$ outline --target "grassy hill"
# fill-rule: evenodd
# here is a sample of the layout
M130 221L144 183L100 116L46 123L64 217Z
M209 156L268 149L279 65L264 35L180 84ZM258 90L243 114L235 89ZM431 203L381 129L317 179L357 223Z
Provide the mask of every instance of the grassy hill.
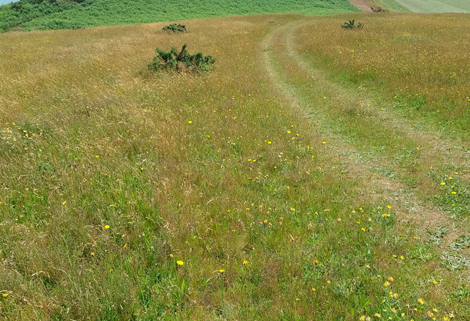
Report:
M332 16L268 15L185 21L191 32L176 35L158 32L166 23L40 32L11 32L0 35L0 290L0 319L10 320L375 320L470 320L470 227L468 223L470 208L468 53L469 33L454 33L464 29L469 19L463 15L364 14L350 13ZM191 53L200 51L217 59L211 73L172 72L152 74L147 69L157 46L165 51L185 44ZM340 26L347 18L366 23L364 29L346 30Z
M182 0L174 1L152 0L64 0L60 1L40 0L20 0L17 4L0 7L0 27L5 30L17 26L21 26L29 30L69 29L94 26L109 25L119 25L193 19L215 17L271 13L293 13L323 15L345 12L355 12L359 11L346 0L255 0L251 1L239 0L224 1L210 0Z

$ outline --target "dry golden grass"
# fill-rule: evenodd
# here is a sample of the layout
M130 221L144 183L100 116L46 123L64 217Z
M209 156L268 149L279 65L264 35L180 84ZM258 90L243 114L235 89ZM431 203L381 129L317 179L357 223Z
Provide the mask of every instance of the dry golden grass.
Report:
M296 15L270 15L194 21L188 22L191 32L179 35L156 33L164 24L105 27L83 30L2 34L0 38L0 62L0 177L0 318L16 320L168 320L270 319L295 320L326 319L358 320L362 315L422 319L435 308L440 319L456 314L466 318L469 296L456 294L455 284L467 284L440 266L440 250L415 237L416 227L395 223L398 209L386 207L394 201L367 170L356 176L347 174L347 158L320 128L291 107L290 100L278 88L268 70L283 67L266 65L264 52L276 58L279 42L266 49L260 45L267 35L283 25L302 18ZM200 51L217 59L213 72L206 74L150 74L145 70L157 47L167 50L185 43L191 53ZM291 71L284 71L284 76L294 78Z

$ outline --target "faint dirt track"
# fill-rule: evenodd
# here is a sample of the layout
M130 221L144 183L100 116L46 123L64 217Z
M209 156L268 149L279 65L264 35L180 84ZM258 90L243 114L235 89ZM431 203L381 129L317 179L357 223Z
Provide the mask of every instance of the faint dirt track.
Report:
M435 229L439 226L453 226L444 240L448 243L452 242L462 233L457 227L452 225L446 212L424 203L411 191L403 193L407 188L403 183L396 179L382 177L370 171L371 165L365 166L352 156L344 157L345 152L350 155L360 155L360 151L344 141L344 137L339 136L328 130L323 122L329 122L321 112L317 113L315 118L309 116L307 110L311 107L304 101L299 92L280 72L275 55L275 47L281 43L283 49L281 54L287 56L292 63L290 68L302 70L308 74L314 75L319 86L323 83L329 86L336 86L323 77L321 72L312 68L299 58L299 54L295 50L295 44L293 40L293 32L303 24L311 22L301 21L285 25L275 30L267 36L261 44L265 68L275 90L279 92L290 107L298 113L303 114L326 139L332 142L331 149L326 148L324 152L329 154L333 158L341 158L348 166L348 171L352 176L364 178L372 185L368 193L373 198L381 198L388 199L398 210L398 214L402 222L412 222L419 226L422 234L426 234L426 227L430 227ZM433 141L433 145L440 146L450 142L444 142L413 129L402 119L402 124L395 124L401 132L405 132L414 137L426 136L426 140ZM446 152L443 148L437 148L431 152L434 157L441 153ZM383 121L395 118L381 116L377 117ZM388 162L378 157L377 164ZM337 90L346 96L347 94L338 86ZM465 162L465 155L459 155L461 161Z

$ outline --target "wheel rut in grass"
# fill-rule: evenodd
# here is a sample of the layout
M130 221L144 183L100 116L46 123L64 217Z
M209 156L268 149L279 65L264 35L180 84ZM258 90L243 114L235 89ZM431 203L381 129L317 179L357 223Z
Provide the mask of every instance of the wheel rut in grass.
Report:
M339 97L349 98L349 101L364 101L364 106L360 108L367 114L369 119L383 123L385 127L395 130L403 135L415 141L417 146L423 147L421 151L426 157L437 158L443 162L457 164L457 166L466 166L470 161L470 147L461 141L454 141L439 137L439 133L423 128L422 124L413 124L396 113L390 111L390 106L376 101L365 92L358 88L356 92L349 92L340 85L326 79L321 72L310 67L301 57L299 53L295 51L294 34L297 28L301 27L301 23L290 26L286 31L285 38L285 49L288 56L303 72L310 75L314 75L315 79L325 87L331 88ZM308 21L306 24L312 23Z
M363 92L352 93L348 92L339 85L327 80L321 72L310 67L299 55L295 50L293 32L308 21L298 21L281 27L269 34L264 40L261 45L264 64L267 74L275 90L280 93L284 100L296 113L301 114L319 130L324 138L330 144L324 145L324 152L327 156L347 164L349 175L362 178L367 181L367 185L364 189L364 196L372 199L380 197L391 201L399 211L400 221L405 222L413 222L418 226L421 233L426 234L425 227L436 228L440 226L448 226L450 230L446 238L447 243L452 242L462 233L459 227L449 219L449 213L438 208L416 193L399 178L392 178L380 175L372 169L377 168L392 168L395 177L402 177L406 174L387 158L377 154L357 147L351 143L351 139L338 131L331 114L344 111L319 108L314 99L310 100L305 93L306 89L291 79L293 76L288 74L300 70L311 78L311 85L318 89L336 93L333 102L340 106L347 106L348 101L357 101L359 97L365 102L362 112L366 112L371 122L377 122L384 123L395 132L420 146L428 147L425 153L421 154L421 158L433 157L444 163L451 158L453 162L468 162L468 154L455 152L446 148L455 142L438 139L435 135L425 131L419 131L398 116L374 107L376 104Z

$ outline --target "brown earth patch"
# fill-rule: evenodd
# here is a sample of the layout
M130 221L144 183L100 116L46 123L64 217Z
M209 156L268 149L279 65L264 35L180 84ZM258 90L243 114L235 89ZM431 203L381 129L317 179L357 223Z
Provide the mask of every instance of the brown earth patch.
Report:
M375 12L377 12L376 9L380 8L376 3L370 0L349 0L352 4L364 12L370 13Z

